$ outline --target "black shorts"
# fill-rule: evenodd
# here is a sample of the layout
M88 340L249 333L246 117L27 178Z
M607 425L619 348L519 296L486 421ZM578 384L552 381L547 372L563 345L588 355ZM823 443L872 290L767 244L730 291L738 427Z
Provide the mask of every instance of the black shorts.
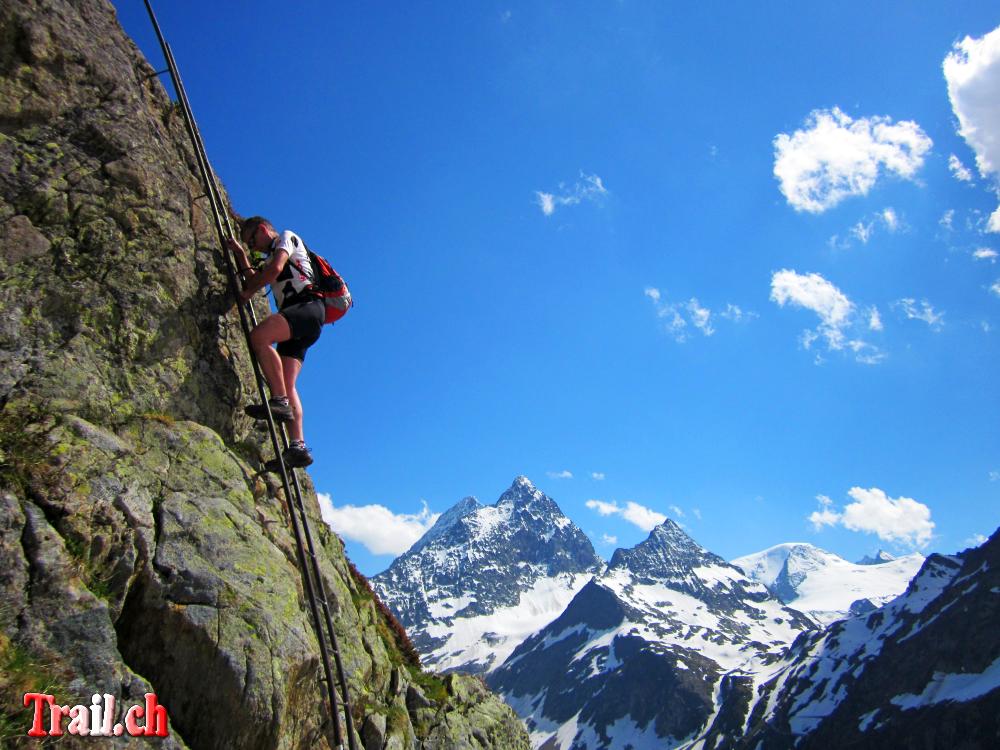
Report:
M315 299L299 304L294 304L286 307L279 312L287 321L291 330L291 339L277 344L277 351L280 356L293 358L304 362L306 350L319 339L325 317L325 302L321 299Z

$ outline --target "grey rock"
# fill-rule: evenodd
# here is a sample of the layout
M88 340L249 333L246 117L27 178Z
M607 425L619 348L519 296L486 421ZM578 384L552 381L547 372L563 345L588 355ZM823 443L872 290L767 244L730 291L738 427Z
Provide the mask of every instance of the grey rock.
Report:
M366 718L362 727L361 735L365 750L383 750L386 738L386 716L379 714L369 714Z
M427 698L421 689L416 686L412 685L407 689L406 700L407 709L412 712L433 707L434 703Z
M51 242L37 229L33 225L28 217L23 215L17 215L0 224L0 251L4 260L9 263L17 263L27 259L36 258L47 254L51 246Z

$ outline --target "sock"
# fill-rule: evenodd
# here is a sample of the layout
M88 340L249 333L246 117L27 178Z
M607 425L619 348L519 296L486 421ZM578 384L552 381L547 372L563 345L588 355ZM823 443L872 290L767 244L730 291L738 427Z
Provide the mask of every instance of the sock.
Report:
M289 400L287 396L282 397L273 397L269 400L271 405L275 405L289 406Z

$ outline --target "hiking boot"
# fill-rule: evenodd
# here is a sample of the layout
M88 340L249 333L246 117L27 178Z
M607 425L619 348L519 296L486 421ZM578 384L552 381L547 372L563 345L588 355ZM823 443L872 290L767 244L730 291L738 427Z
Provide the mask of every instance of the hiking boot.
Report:
M276 422L283 422L292 421L294 417L293 410L287 399L277 399L271 398L268 403L272 417ZM260 404L252 404L245 407L245 413L249 416L257 420L267 420L267 406Z
M303 442L292 442L286 450L282 453L282 457L286 465L291 468L303 468L308 466L313 463L313 456Z

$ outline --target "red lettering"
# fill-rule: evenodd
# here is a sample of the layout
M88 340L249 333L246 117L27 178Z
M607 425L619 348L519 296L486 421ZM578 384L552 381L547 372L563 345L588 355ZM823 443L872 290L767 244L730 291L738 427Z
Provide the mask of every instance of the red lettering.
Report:
M88 708L83 705L77 705L69 709L69 716L71 720L67 730L71 735L86 736L90 735L89 719L90 715Z
M136 705L128 709L125 716L125 726L130 736L140 736L144 733L142 728L136 721L137 718L141 718L146 714L142 705Z
M49 736L62 736L63 732L62 727L62 720L64 716L68 716L70 707L53 704L50 708L51 714Z
M23 697L23 705L28 708L29 703L34 702L34 709L32 727L26 734L31 737L43 737L48 735L42 727L42 720L43 702L51 707L54 703L54 696L38 693L25 693Z
M168 733L168 720L166 708L158 704L157 697L154 693L146 693L144 696L146 701L145 710L147 721L145 731L145 736L167 737Z

